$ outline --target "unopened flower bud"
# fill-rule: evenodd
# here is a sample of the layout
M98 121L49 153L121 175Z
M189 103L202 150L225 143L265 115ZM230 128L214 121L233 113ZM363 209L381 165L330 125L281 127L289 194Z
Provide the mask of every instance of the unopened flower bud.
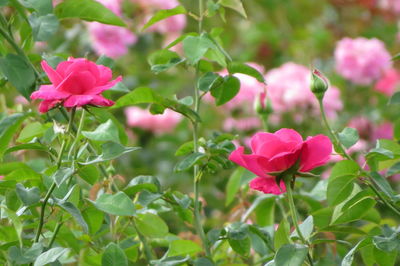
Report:
M262 93L257 94L254 104L254 110L255 110L257 114L264 115L266 115L272 113L272 108L269 101L268 100L267 94L266 92L262 92Z
M319 100L322 100L326 91L327 91L329 87L329 83L328 79L319 71L320 70L314 69L312 73L311 82L311 90L314 94Z

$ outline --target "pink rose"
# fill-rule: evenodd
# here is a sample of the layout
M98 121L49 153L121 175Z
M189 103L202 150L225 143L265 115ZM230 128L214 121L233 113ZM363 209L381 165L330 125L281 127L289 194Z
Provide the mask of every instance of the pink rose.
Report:
M125 114L127 118L127 125L131 127L136 127L158 134L169 133L173 131L177 124L181 121L182 117L180 114L173 111L169 109L166 109L163 114L155 115L151 114L149 110L147 110L137 107L129 107L125 109Z
M384 10L399 14L400 12L400 1L398 0L378 0L378 2L377 2L379 7Z
M379 92L380 92L388 96L390 96L394 93L396 89L400 84L400 73L395 69L388 69L383 75L377 82L375 85L374 89Z
M250 182L250 188L261 191L265 193L280 194L287 191L282 181L279 188L274 179L276 178L270 174L287 170L293 166L298 162L299 164L297 172L307 172L326 163L329 159L332 151L332 144L329 138L323 135L318 135L313 137L309 137L304 142L301 135L292 129L281 129L273 133L268 133L264 132L256 133L251 139L251 146L252 154L244 154L244 147L242 146L233 151L229 157L229 159L259 176Z
M356 84L363 85L368 85L379 78L386 69L390 68L391 64L391 56L385 47L384 43L376 38L370 39L361 37L353 39L349 38L344 38L338 42L334 53L336 64L336 71L345 78Z
M31 99L42 99L39 108L40 113L44 113L53 108L59 104L68 108L86 106L84 105L103 106L112 106L114 102L105 98L100 94L105 90L109 89L122 80L121 76L112 81L112 73L111 69L102 65L98 65L84 58L70 58L66 61L59 63L56 69L53 69L44 59L41 64L43 69L49 77L51 85L42 85L39 90L32 93Z

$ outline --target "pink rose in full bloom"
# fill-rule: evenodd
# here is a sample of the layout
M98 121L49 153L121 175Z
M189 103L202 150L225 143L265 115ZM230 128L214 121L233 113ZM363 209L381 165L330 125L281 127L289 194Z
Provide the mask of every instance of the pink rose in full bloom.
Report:
M332 152L332 144L329 138L323 135L319 135L312 137L308 137L305 142L301 135L293 129L281 129L273 133L261 132L254 135L251 139L251 154L244 154L244 147L242 146L233 151L229 157L229 159L259 176L250 182L250 188L261 191L265 193L281 194L287 190L283 182L278 186L275 181L275 177L271 175L273 173L282 172L289 169L298 162L299 164L297 172L307 172L317 167L324 165L329 159Z
M388 69L383 75L377 82L375 85L374 89L377 91L382 93L388 96L390 96L395 92L396 88L400 86L400 72L395 69Z
M59 63L56 69L53 69L44 59L41 64L43 69L49 77L51 84L47 85L43 85L36 91L31 94L31 99L43 99L39 107L39 111L44 113L53 108L59 104L68 108L86 106L84 105L103 106L112 106L114 102L105 98L100 94L105 90L109 89L122 80L121 75L112 81L112 73L111 69L102 65L98 65L84 58L70 58L66 61Z
M180 114L173 111L169 109L166 109L163 114L154 115L149 112L151 111L147 110L137 107L129 107L125 109L125 114L127 118L127 125L131 127L136 127L158 134L169 133L173 131L177 124L181 121L182 117Z
M117 58L126 54L128 51L129 46L130 46L137 42L137 36L132 33L129 29L122 27L110 25L106 25L101 23L96 22L88 23L88 28L93 48L98 55L105 55L112 58ZM121 5L121 1L117 0L96 0L109 9L118 16L122 16Z
M266 74L267 88L267 93L270 99L274 113L279 115L289 111L303 111L297 113L301 116L302 112L306 111L310 109L314 114L319 114L319 106L318 101L310 89L311 73L309 69L304 66L295 63L289 62L277 68L271 70ZM343 105L340 99L340 90L332 85L326 92L324 97L323 102L327 115L332 118L336 116L336 112L342 109ZM303 120L300 116L297 120Z
M380 78L383 72L391 67L391 56L385 47L384 43L376 38L368 39L361 37L353 39L349 38L344 38L338 42L334 53L336 64L336 71L345 78L356 84L363 85L368 85Z

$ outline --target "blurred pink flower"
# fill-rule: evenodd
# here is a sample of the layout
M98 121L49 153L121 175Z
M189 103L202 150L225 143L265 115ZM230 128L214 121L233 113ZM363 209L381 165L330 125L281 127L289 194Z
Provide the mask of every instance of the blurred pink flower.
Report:
M166 109L163 114L155 115L151 114L149 110L136 107L129 107L125 109L125 114L127 118L127 125L131 127L135 127L150 131L156 134L171 133L175 128L182 118L180 114L173 111L169 109Z
M261 125L260 119L257 117L253 117L237 118L229 117L224 121L223 126L223 130L226 131L231 131L235 130L240 131L248 131L250 130L259 128Z
M310 87L311 75L310 70L304 66L289 62L277 68L271 70L266 74L267 88L267 93L271 100L273 111L279 114L290 111L295 111L299 109L304 112L311 107L312 113L319 113L318 101L311 91ZM336 117L336 112L342 109L343 105L340 99L340 91L335 87L330 87L327 91L323 100L323 102L326 112L329 117ZM302 114L298 113L301 116L296 119L301 120Z
M378 7L387 11L393 12L396 13L400 13L400 1L398 0L378 0Z
M357 130L359 134L360 138L367 140L371 139L370 138L373 127L373 125L371 121L366 117L364 116L355 116L357 117L353 117L348 124L349 127L357 129Z
M393 139L393 124L389 122L385 122L375 127L372 133L372 140L375 141L379 139L389 139L389 140Z
M129 29L122 27L107 25L100 23L96 22L88 23L88 28L93 48L98 55L105 55L112 58L116 58L125 55L128 51L128 47L132 45L137 42L137 36L132 33ZM117 15L120 16L122 15L121 6L121 1L117 0L97 0Z
M25 105L29 104L28 100L24 97L20 95L19 95L15 97L14 101L16 104L20 104Z
M400 72L395 69L391 68L386 71L383 75L377 82L375 85L375 90L380 92L388 96L391 96L395 91L398 86L399 88L400 82Z
M129 30L125 28L116 26L102 24L97 22L93 22L88 25L88 28L93 48L98 55L105 55L112 58L117 58L124 55L128 53L128 48L132 45L137 42L137 36L135 35Z
M368 85L381 77L383 71L391 67L391 57L389 53L386 49L384 43L376 38L368 39L361 37L353 39L349 38L344 38L338 42L334 53L336 64L336 71L345 78L356 84L363 85Z

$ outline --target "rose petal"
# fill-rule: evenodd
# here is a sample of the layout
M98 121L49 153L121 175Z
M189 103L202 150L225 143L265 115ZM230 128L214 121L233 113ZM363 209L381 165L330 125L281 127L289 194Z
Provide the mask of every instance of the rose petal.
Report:
M279 137L282 141L287 142L294 142L298 144L303 142L303 138L302 137L299 133L292 129L282 128L274 133L274 135Z
M249 185L251 189L260 191L266 194L273 194L278 195L282 194L287 191L284 183L285 182L281 181L279 187L276 183L275 178L272 178L258 177L250 181Z
M332 144L330 140L327 136L322 135L318 135L313 137L309 137L304 143L301 155L300 172L307 172L313 169L326 163L329 159L332 152Z
M39 112L44 113L48 112L48 111L54 107L59 103L61 102L58 100L46 100L42 101L39 105Z
M85 92L85 94L99 94L106 90L111 88L117 84L117 83L122 81L122 76L119 76L114 80L102 86L95 87Z
M46 62L48 61L43 60L41 63L41 65L43 69L46 73L49 78L49 79L56 88L58 84L62 82L63 77Z
M262 165L268 163L267 159L257 155L248 155L244 154L244 148L245 147L241 146L230 154L229 159L230 160L247 169L257 175L262 177L266 177L266 171L264 170Z
M94 96L95 95L72 95L63 103L64 107L78 107L83 106L88 104L93 100Z
M58 99L64 99L71 95L70 94L65 92L56 90L54 86L52 85L42 85L39 89L31 94L30 98L33 99L53 100Z

